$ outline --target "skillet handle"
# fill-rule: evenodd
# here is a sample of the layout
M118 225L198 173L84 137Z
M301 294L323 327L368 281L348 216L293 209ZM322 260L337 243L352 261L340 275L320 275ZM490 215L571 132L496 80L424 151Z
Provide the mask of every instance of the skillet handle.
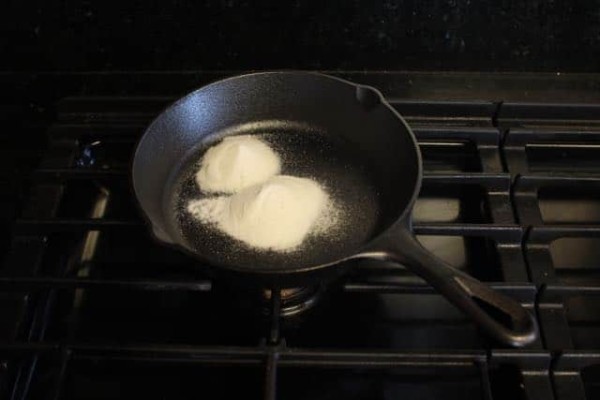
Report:
M358 257L376 258L401 263L425 280L452 303L459 308L491 336L505 344L517 347L522 347L536 340L538 333L537 325L532 315L515 300L492 289L488 286L462 272L455 269L426 250L407 229L397 229L394 235L387 235L374 245L378 250L364 252Z

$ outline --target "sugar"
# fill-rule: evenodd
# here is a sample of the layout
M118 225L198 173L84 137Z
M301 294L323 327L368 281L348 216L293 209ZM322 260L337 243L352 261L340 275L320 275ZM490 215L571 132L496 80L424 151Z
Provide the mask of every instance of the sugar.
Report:
M201 191L212 193L216 192L227 193L235 193L245 188L265 181L271 177L280 173L281 165L279 157L270 147L255 136L247 135L226 137L219 144L208 149L202 160L201 166L196 175L196 182Z
M226 234L254 248L284 252L293 250L302 244L308 235L322 235L335 224L338 214L335 206L324 189L312 179L279 174L281 170L280 158L267 144L254 136L246 135L226 138L222 142L208 150L202 159L200 168L196 175L196 181L203 193L215 193L217 196L191 200L187 205L187 212L201 222L213 225Z
M331 213L326 213L331 207L328 196L318 184L310 179L282 175L278 175L261 184L254 185L231 196L222 196L192 201L188 205L188 212L202 221L215 224L220 230L254 248L278 251L289 251L298 247L312 230L322 232L332 224Z

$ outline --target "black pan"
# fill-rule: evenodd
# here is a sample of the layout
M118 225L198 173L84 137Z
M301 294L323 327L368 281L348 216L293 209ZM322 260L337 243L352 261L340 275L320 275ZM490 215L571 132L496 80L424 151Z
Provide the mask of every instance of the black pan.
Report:
M497 292L432 255L419 244L411 230L411 209L420 189L422 174L422 162L417 142L409 126L375 89L325 75L305 72L267 72L234 77L213 83L189 94L168 107L148 127L136 150L133 166L133 182L136 196L157 238L211 265L214 269L245 280L279 288L307 285L341 274L352 264L351 260L363 258L391 260L403 265L423 278L491 335L506 344L522 347L536 339L537 329L534 319L518 302ZM286 253L253 250L194 220L184 211L186 200L201 196L193 182L193 174L205 150L228 135L260 134L283 156L283 174L312 177L324 185L343 214L340 225L327 236L309 238L297 251ZM198 268L209 268L199 261Z

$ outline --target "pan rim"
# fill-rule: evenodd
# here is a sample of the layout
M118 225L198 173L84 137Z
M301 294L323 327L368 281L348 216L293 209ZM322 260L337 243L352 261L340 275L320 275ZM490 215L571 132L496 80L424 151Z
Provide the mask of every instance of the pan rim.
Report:
M372 86L355 83L345 79L316 71L288 70L276 70L270 71L250 72L217 80L192 91L174 101L162 109L147 127L137 143L133 156L131 171L131 180L136 200L148 225L152 227L151 232L154 237L161 242L199 260L206 262L215 267L245 274L292 276L321 270L341 264L354 258L365 251L374 243L394 230L400 225L408 223L408 227L410 231L410 213L421 189L422 181L422 155L415 134L409 125L399 112L392 107L380 90ZM399 216L388 226L348 255L328 262L314 265L302 266L297 268L284 270L253 268L240 268L234 264L227 264L220 262L205 254L195 252L178 243L168 241L164 238L158 237L154 231L155 225L147 213L140 200L135 171L139 153L147 136L146 134L162 118L164 114L189 98L201 92L224 83L256 76L267 76L270 75L310 75L323 79L333 80L357 88L363 88L371 91L379 96L379 104L387 108L403 126L405 132L410 138L416 158L417 168L417 174L411 196Z

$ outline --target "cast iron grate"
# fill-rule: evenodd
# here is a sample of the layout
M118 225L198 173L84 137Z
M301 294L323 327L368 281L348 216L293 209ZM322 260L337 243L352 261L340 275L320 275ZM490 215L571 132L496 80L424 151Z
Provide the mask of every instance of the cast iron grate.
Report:
M0 396L16 399L59 398L196 398L201 395L227 399L240 392L251 398L392 398L399 395L436 399L548 399L565 393L591 399L598 389L597 337L591 333L600 326L594 265L556 264L551 243L560 238L598 237L593 222L582 214L561 211L569 201L595 210L594 146L584 144L596 136L589 115L577 108L553 107L554 117L539 115L538 106L529 114L515 105L486 102L440 102L405 99L390 75L361 76L365 84L373 80L415 129L424 156L425 170L424 187L415 210L415 229L424 245L452 264L516 298L538 313L544 340L526 349L510 350L488 340L478 329L416 276L379 263L362 263L345 279L327 290L316 306L299 319L279 319L282 300L278 294L272 296L268 314L258 315L240 307L236 294L191 267L189 258L155 244L144 227L130 193L128 167L134 144L148 122L174 95L175 89L165 90L165 95L132 90L125 96L106 96L115 85L114 81L101 90L99 77L83 91L75 84L55 106L56 117L48 130L48 147L38 168L31 174L26 204L12 231L10 249L1 270L2 324L0 331ZM556 169L549 160L565 138L576 138L577 146ZM198 79L173 78L181 93L198 85ZM584 168L574 169L569 157L583 160ZM573 136L558 132L573 122ZM580 261L593 260L593 253L584 253ZM553 393L550 377L552 360L555 389ZM162 76L152 90L165 87ZM574 189L565 196L562 184ZM554 253L566 253L559 243ZM543 143L527 147L541 137Z
M543 107L530 104L505 104L499 114L499 123L507 129L504 150L509 172L516 177L513 191L516 213L521 226L526 227L524 247L532 281L540 288L537 307L545 348L557 353L552 370L556 399L596 399L600 394L598 390L600 381L598 352L600 348L600 231L598 214L600 210L600 163L600 128L597 105L566 104Z

